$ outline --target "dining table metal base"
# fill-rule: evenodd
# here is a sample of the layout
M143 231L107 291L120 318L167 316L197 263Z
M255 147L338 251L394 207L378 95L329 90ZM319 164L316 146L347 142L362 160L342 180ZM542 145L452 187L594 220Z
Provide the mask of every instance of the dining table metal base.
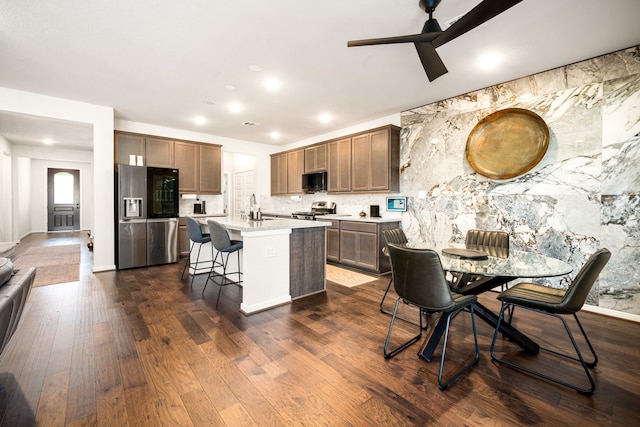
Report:
M471 282L458 287L457 291L465 295L473 294L477 295L485 292L507 283L515 278L509 277L493 276L495 277L485 277ZM510 340L527 352L531 354L537 354L540 348L539 345L510 324L506 322L501 322L500 327L500 331L504 337ZM440 318L435 324L431 333L424 342L418 354L421 357L430 362L437 347L446 328L446 319ZM477 316L495 329L498 322L498 315L482 304L477 301L474 305L474 311Z

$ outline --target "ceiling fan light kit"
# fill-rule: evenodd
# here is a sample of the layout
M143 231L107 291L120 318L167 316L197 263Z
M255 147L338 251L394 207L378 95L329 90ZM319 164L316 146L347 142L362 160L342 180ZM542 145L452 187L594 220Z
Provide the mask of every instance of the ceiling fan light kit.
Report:
M512 7L523 0L484 0L454 23L443 32L433 14L441 0L420 0L419 5L429 16L420 34L350 41L347 43L348 47L401 43L413 43L430 82L447 73L447 69L435 49L468 32Z

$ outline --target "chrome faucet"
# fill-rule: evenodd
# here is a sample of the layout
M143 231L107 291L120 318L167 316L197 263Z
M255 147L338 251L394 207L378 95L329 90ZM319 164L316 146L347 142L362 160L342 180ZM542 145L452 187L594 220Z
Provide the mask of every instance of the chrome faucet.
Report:
M250 219L255 219L255 212L254 212L256 204L256 199L255 194L252 194L250 197Z

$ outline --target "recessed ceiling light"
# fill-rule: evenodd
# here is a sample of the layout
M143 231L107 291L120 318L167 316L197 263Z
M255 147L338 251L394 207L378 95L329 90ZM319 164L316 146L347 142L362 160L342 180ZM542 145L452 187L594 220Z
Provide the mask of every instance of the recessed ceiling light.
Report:
M232 85L225 85L225 89L230 90L235 90L235 87Z
M250 71L255 72L260 72L261 70L261 68L257 65L250 65L249 68Z
M45 138L43 141L44 144L47 145L51 145L53 144L53 140L49 138Z
M269 77L264 80L264 85L267 90L271 92L274 92L278 90L282 87L282 82L278 79L274 77Z
M479 68L485 70L493 70L502 62L504 58L502 54L497 52L488 52L483 54L478 57L476 62Z
M323 123L327 123L331 121L332 119L331 115L328 113L321 113L319 117L319 121Z
M242 106L238 103L236 102L232 102L228 104L227 107L232 113L238 113L242 110Z
M193 122L197 125L203 125L206 123L206 119L205 118L201 116L196 116L198 117L194 117Z
M205 103L209 105L215 105L215 101L211 100L206 100Z
M280 132L276 131L274 131L270 133L270 137L273 139L279 139L281 136Z

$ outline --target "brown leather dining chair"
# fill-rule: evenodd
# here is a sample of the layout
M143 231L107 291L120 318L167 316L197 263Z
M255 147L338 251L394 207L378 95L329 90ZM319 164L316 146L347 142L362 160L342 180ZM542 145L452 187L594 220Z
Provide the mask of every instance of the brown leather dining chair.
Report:
M521 282L498 294L498 299L503 302L490 349L492 360L557 384L572 388L581 393L591 395L595 389L595 384L588 369L596 366L598 359L594 349L583 327L578 318L577 313L583 306L592 287L600 273L611 257L611 253L603 248L594 253L582 267L566 290L557 289L538 284ZM590 388L585 388L580 385L572 384L565 380L515 363L512 359L508 360L497 356L495 350L499 326L504 320L505 312L511 307L519 307L559 319L563 324L577 357L549 349L539 348L547 353L566 359L579 362L590 384ZM572 315L576 322L590 350L593 360L588 362L583 357L579 347L563 315Z
M393 357L410 346L421 338L423 329L422 324L423 319L422 312L441 313L446 320L441 359L438 376L438 386L442 391L452 382L458 378L465 372L478 363L479 357L479 352L474 315L474 304L477 300L477 295L462 295L451 292L438 253L431 249L419 250L406 248L393 244L389 244L388 248L393 274L394 289L398 295L390 323L383 351L385 359ZM475 355L473 360L451 375L447 380L443 381L443 370L445 362L450 323L452 319L464 310L470 313L475 347ZM394 324L397 317L398 307L401 301L418 307L419 325L418 334L394 349L389 349Z

